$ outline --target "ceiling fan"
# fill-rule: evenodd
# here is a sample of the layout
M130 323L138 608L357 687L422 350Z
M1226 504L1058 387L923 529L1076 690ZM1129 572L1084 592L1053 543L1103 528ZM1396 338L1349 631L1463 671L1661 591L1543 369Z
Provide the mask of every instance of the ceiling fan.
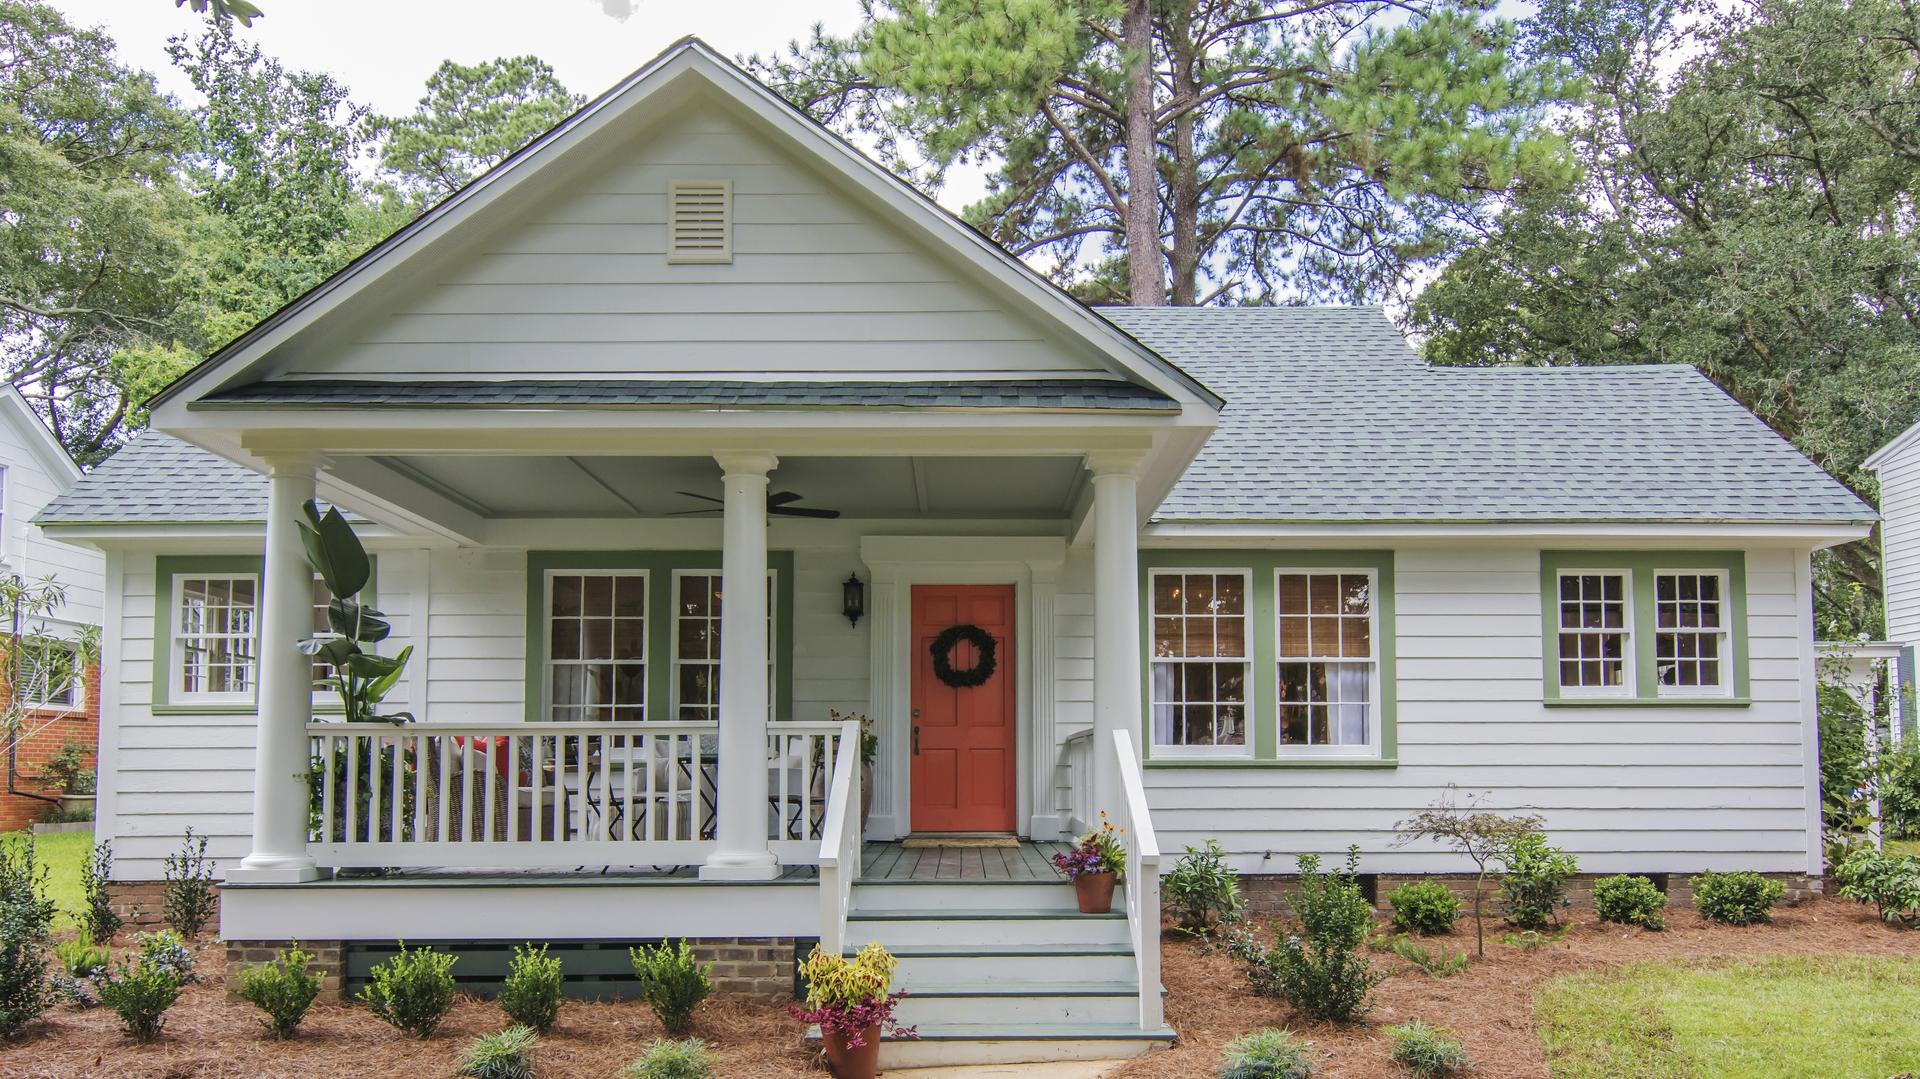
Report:
M768 514L795 517L829 519L834 519L842 516L839 510L804 507L791 505L804 496L788 490L769 494L767 501ZM681 495L713 503L714 506L690 510L677 511L669 515L689 515L721 512L724 499L688 491L677 491Z

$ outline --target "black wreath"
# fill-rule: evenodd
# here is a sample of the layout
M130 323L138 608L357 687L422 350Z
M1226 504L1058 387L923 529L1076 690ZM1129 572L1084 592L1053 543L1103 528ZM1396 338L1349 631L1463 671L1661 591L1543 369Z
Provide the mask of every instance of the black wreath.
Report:
M958 688L979 687L991 678L997 666L996 655L997 642L993 636L977 626L966 624L959 624L948 628L937 636L930 647L934 674L944 684ZM978 660L972 668L957 672L951 664L951 652L955 644L963 640L973 644L978 654Z

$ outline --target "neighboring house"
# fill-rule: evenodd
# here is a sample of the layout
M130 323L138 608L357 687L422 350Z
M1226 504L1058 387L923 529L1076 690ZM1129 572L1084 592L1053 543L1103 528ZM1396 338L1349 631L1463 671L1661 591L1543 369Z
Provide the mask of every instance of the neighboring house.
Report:
M883 940L899 952L923 1042L887 1047L896 1061L1110 1055L1165 1039L1158 990L1157 853L1218 838L1245 874L1287 874L1295 854L1360 848L1366 874L1457 873L1465 864L1433 846L1396 844L1394 825L1457 787L1493 808L1534 811L1588 872L1744 869L1800 878L1820 873L1810 553L1867 534L1875 514L1700 375L1685 367L1461 370L1424 366L1378 309L1086 309L695 41L680 45L211 359L153 402L153 427L40 515L53 534L106 551L109 674L101 825L125 882L153 881L187 826L210 836L224 874L222 934L232 946L293 939L339 949L350 980L397 937L475 946L551 938L585 971L602 941L696 937L731 988L780 989L791 976L764 948ZM294 528L301 504L314 496L352 511L375 559L374 599L413 658L390 701L413 725L331 723L295 641L315 627L315 589ZM1125 828L1132 864L1124 917L1080 918L1041 856L1104 811ZM855 745L830 711L870 715L879 741L865 831ZM930 850L896 839L1021 836L1024 846Z
M0 634L22 633L34 643L17 651L22 666L17 701L21 709L19 733L0 732L6 751L7 786L0 789L0 832L19 829L39 819L51 806L52 790L39 777L39 768L66 744L83 745L91 756L97 735L97 705L88 672L66 642L74 642L101 621L103 558L99 551L50 539L33 520L45 505L80 479L83 473L16 389L0 383L0 575L17 577L29 587L51 580L64 588L64 602L16 628L9 619L0 625ZM8 672L0 672L0 687L7 687Z

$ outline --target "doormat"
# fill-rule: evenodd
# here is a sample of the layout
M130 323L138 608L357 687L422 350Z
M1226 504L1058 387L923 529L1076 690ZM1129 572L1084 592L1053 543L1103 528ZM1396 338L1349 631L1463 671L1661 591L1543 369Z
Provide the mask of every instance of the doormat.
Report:
M910 837L901 841L901 846L905 849L936 849L943 848L966 849L999 848L1017 848L1021 845L1018 838L1010 836L990 836L988 837Z

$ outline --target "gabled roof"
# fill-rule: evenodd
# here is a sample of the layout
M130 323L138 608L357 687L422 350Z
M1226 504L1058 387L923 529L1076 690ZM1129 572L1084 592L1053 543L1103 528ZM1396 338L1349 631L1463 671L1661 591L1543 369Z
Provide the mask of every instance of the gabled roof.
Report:
M142 433L66 491L48 503L34 520L40 524L211 524L258 523L266 521L267 480L257 472L155 430Z
M1697 371L1683 365L1471 368L1435 367L1422 362L1378 307L1225 309L1109 308L1102 314L1219 390L1229 401L1207 445L1160 507L1155 519L1172 522L1542 522L1863 523L1877 519L1874 511Z
M584 148L621 117L645 108L665 89L689 79L743 107L797 143L850 187L878 199L920 229L922 237L1004 288L1112 365L1119 374L1218 408L1221 400L1207 387L1119 330L900 178L803 113L695 37L674 44L628 78L274 314L161 391L150 403L156 410L180 398L200 397L241 383L278 346L357 294L393 279L408 262L553 164Z

